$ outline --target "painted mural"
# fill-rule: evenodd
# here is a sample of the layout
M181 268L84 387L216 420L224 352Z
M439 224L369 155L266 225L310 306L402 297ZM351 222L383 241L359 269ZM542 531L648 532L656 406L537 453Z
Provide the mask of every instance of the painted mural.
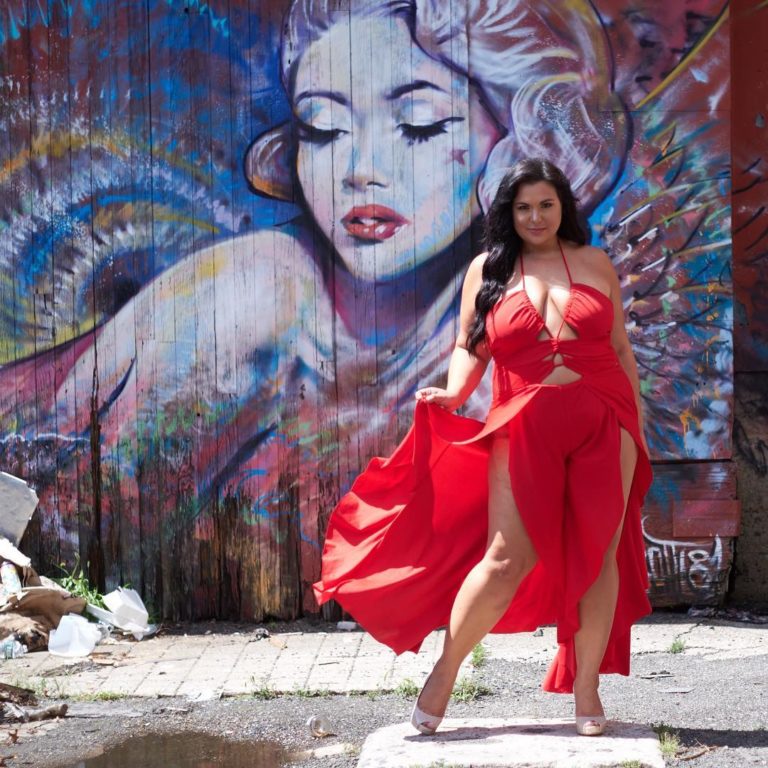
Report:
M729 458L733 398L728 91L728 8L721 2L450 0L233 0L205 3L200 0L9 0L0 10L0 275L0 466L34 481L42 502L28 535L41 568L79 555L98 584L132 583L161 616L190 618L288 616L316 609L309 586L318 577L322 531L335 501L371 456L389 453L409 424L415 387L442 380L454 338L463 270L480 248L479 223L504 169L521 156L545 155L563 167L573 182L595 242L608 250L622 279L628 327L640 368L651 448L657 459ZM482 387L467 411L481 416L488 391Z

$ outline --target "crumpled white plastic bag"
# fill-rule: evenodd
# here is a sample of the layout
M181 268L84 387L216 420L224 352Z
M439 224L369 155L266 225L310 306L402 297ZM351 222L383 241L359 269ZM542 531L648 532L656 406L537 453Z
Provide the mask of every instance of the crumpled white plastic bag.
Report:
M48 649L51 654L67 657L80 657L89 655L101 638L101 633L97 627L92 624L85 618L76 614L67 614L62 617L57 629L51 631L49 636Z
M158 625L148 624L148 613L140 596L134 589L119 587L114 591L104 595L103 600L109 610L88 604L86 610L100 621L111 625L132 634L137 641L158 632Z

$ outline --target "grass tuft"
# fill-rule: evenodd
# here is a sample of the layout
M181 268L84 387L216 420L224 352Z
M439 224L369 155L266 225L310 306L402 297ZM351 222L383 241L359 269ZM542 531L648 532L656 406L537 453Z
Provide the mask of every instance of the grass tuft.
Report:
M491 693L491 690L487 687L468 678L461 678L455 685L452 692L452 697L455 701L464 702L474 701L482 697Z
M473 648L471 655L471 664L476 669L481 667L487 662L487 652L485 647L480 643Z
M668 726L663 724L654 725L653 729L659 737L660 747L662 754L665 758L671 758L675 756L680 749L680 740L678 734Z
M75 701L86 702L98 702L122 700L122 699L127 698L127 694L111 691L96 691L98 692L74 694L67 698L69 698Z
M394 690L395 694L408 698L414 697L420 693L420 689L416 683L410 678L406 678L400 682Z
M292 694L301 698L321 698L330 697L333 693L328 689L317 689L297 687L292 693Z
M261 700L269 700L277 698L279 695L278 691L270 687L264 682L258 682L253 675L250 679L252 684L254 685L254 690L250 695L254 698Z
M678 637L674 639L669 648L668 652L672 654L678 654L684 651L686 646L684 640Z

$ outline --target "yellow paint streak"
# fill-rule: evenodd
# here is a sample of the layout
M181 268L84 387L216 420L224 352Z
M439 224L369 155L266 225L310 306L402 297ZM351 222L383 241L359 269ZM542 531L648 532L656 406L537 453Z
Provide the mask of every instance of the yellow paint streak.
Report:
M729 17L729 8L726 7L713 25L682 61L673 69L661 83L642 99L638 103L635 108L640 109L654 99L685 71L694 57L699 54L719 29Z
M686 434L692 426L699 428L700 426L700 419L698 419L687 409L682 412L680 416L680 420L682 424L684 434Z
M717 202L720 202L720 196L707 200L706 200L697 205L682 209L660 218L652 225L648 228L650 229L661 224L668 223L674 219L684 215L705 209Z
M682 286L677 287L673 284L668 287L667 292L672 292L677 295L681 295L689 292L694 293L700 293L703 287L701 284L697 285ZM709 294L720 294L729 296L733 293L731 287L718 283L708 283L706 286L706 292Z
M662 189L634 205L629 210L622 218L623 221L631 217L634 213L665 196L675 194L679 192L686 192L690 190L695 186L714 183L719 180L711 179L706 179L701 181L696 181L685 184L680 184L675 186Z
M554 75L547 77L543 77L536 81L536 86L547 85L570 82L580 83L582 79L580 75L573 73L565 73L563 74Z
M0 166L0 182L4 182L14 173L21 169L35 157L61 158L72 152L77 152L89 146L101 148L122 159L128 159L131 147L149 152L149 147L141 143L133 142L128 134L118 131L107 132L97 131L90 134L82 134L71 132L57 131L55 132L44 132L33 138L29 147L22 150L12 159ZM175 155L159 150L155 147L152 153L155 157L161 158L171 166L190 173L197 180L205 183L209 182L209 175L193 164Z
M731 245L730 239L684 249L673 254L677 257L682 257L717 250Z
M158 213L156 208L156 213L154 217L155 221L162 221L189 224L192 226L217 235L220 231L219 228L202 220L190 217L183 216L173 213L164 213L161 209Z

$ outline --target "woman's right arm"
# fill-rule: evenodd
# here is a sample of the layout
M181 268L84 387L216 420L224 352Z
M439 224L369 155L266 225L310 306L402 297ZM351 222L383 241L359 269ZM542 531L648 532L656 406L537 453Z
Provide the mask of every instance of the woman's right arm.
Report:
M445 388L429 387L417 390L416 399L435 404L453 412L464 403L480 382L487 367L490 356L484 341L478 345L472 355L467 348L469 334L475 315L475 298L482 284L482 269L486 256L485 252L472 260L465 277L462 292L460 312L460 330L450 360L447 383Z

